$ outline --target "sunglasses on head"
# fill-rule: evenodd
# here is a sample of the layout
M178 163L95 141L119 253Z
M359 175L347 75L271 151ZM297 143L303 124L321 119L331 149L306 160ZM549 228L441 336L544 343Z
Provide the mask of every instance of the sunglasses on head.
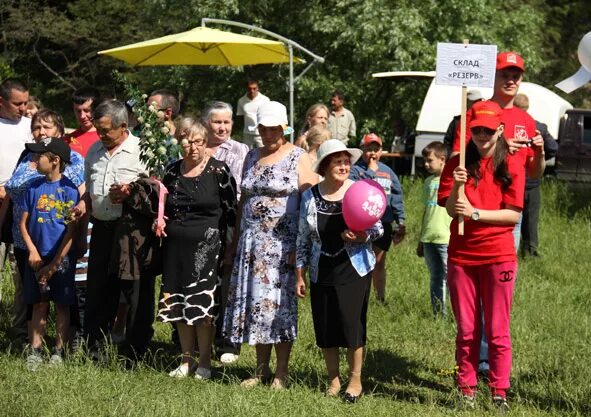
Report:
M494 129L487 128L485 127L479 126L470 129L472 135L479 135L481 134L492 135L497 131Z

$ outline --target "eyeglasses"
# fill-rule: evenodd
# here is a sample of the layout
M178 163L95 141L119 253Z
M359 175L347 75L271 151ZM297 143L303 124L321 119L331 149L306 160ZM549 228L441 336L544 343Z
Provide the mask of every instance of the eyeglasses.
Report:
M205 145L205 140L203 139L198 139L200 140L195 140L189 141L187 140L182 142L183 147L187 148L196 147L200 147Z
M478 126L470 129L471 132L473 136L483 134L493 136L496 131L497 130L487 128L485 127Z

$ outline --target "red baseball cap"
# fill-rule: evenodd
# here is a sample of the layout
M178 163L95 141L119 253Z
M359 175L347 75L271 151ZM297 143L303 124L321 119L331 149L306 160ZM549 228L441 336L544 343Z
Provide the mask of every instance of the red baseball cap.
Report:
M490 100L477 102L472 106L472 120L470 121L469 128L482 127L488 128L495 131L502 123L502 108L495 102Z
M382 145L382 139L374 133L372 133L365 135L362 139L361 144L362 146L366 146L374 142L378 143L381 147Z
M520 69L521 71L525 71L525 66L523 58L518 54L514 52L502 52L497 55L496 70L500 70L508 68L513 67Z

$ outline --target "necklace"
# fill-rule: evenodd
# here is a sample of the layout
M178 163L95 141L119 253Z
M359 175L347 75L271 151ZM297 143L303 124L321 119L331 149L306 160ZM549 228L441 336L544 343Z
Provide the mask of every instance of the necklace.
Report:
M182 161L181 166L181 175L184 176L191 177L195 177L199 176L202 172L209 158L208 156L204 156L200 162L194 167L187 169L187 165L185 160ZM195 175L189 175L193 170Z

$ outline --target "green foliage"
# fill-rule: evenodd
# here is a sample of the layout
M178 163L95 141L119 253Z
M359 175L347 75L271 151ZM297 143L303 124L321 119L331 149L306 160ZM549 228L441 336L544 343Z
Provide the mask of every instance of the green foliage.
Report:
M118 69L146 93L156 88L168 88L179 92L185 111L196 113L207 101L218 99L234 103L243 93L243 82L250 77L261 79L261 90L274 99L288 103L288 65L264 65L241 68L181 67L133 68L111 58L96 56L97 51L187 30L199 25L202 17L213 17L254 24L294 40L326 59L326 63L314 66L296 85L296 130L302 125L305 111L312 103L327 102L333 89L341 89L358 121L359 134L374 130L388 141L393 137L393 126L400 121L413 128L428 85L426 81L404 82L371 79L371 73L392 70L434 70L436 42L463 42L497 44L500 50L516 50L526 58L527 79L549 87L573 73L578 67L575 48L591 22L591 10L585 0L523 0L512 4L488 0L414 0L302 0L296 4L280 0L239 1L189 0L140 0L136 2L117 2L110 0L74 0L67 2L44 0L3 0L0 16L3 38L0 55L10 67L32 85L32 92L52 107L69 114L69 95L72 89L90 84L98 87L107 95L124 98L110 76L112 69ZM577 106L589 105L587 87L567 97ZM214 25L220 29L249 33L236 28ZM303 65L296 65L296 73L303 69Z
M122 86L126 97L131 106L132 112L139 123L140 153L140 160L145 163L148 170L159 178L163 177L165 168L171 160L179 159L180 149L177 139L171 138L170 131L170 127L166 125L164 112L156 107L157 102L147 103L148 95L142 92L121 73L114 71L113 76L116 81Z

